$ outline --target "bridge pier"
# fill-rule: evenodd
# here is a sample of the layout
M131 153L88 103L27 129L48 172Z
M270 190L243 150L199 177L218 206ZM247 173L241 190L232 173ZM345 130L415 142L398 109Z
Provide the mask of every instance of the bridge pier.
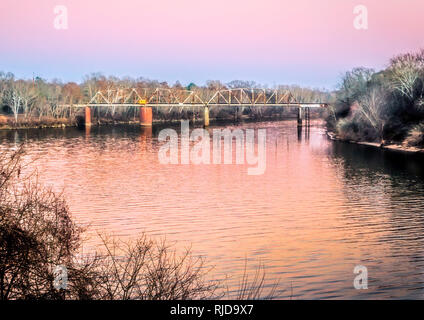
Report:
M307 126L310 126L310 108L308 107L306 108L305 109L305 122Z
M302 140L302 134L303 128L300 126L298 126L297 129L297 133L298 141L301 142Z
M91 108L88 106L86 106L85 109L85 127L91 127L92 123L91 122Z
M235 107L234 122L238 122L239 120L239 112L240 114L239 110L239 106L237 106Z
M204 108L204 127L208 127L209 125L210 120L209 119L209 108L210 107L206 106Z
M303 113L302 107L298 107L297 122L298 127L302 127Z
M152 107L142 106L140 108L140 125L144 127L151 127L153 122L153 118Z

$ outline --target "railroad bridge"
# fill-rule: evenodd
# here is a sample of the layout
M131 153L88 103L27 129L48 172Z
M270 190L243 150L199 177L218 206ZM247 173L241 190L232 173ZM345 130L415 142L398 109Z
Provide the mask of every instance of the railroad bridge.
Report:
M209 107L234 107L236 118L240 107L296 107L298 111L298 126L302 126L303 119L309 124L310 108L323 108L327 107L327 103L308 103L296 101L290 91L277 89L273 90L267 89L246 88L228 89L220 89L213 91L208 89L190 90L186 90L162 88L132 88L128 89L123 89L103 90L99 91L85 104L69 104L65 107L85 108L85 124L87 127L91 126L91 107L111 108L128 107L136 107L140 108L140 126L152 126L153 120L153 113L152 108L177 108L198 107L203 108L203 120L204 126L209 126Z

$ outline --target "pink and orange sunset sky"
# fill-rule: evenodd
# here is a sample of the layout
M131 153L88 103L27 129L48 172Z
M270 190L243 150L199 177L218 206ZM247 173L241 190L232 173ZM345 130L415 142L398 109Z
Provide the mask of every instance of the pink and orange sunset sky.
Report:
M386 65L392 55L424 47L424 0L257 0L119 0L111 1L89 0L0 0L0 71L11 71L18 77L30 78L34 75L49 79L56 78L66 81L81 81L84 75L94 72L101 72L106 75L142 77L173 83L179 79L184 85L192 81L202 85L206 80L217 79L226 82L236 79L251 80L271 86L278 84L296 84L317 87L334 88L342 73L354 67L361 66L379 69ZM358 5L365 5L368 9L368 30L356 30L353 25L355 15L352 10ZM54 28L54 8L59 4L68 8L68 30L58 30Z

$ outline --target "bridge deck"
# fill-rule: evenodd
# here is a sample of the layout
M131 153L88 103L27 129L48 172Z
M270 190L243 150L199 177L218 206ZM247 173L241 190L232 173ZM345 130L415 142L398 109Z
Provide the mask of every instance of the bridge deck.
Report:
M150 107L250 107L290 107L313 108L322 108L326 106L326 104L320 103L253 103L212 103L208 104L192 103L150 103L142 104L120 103L88 103L86 104L75 104L61 105L62 107L66 107L83 108L88 106L91 107L139 107L143 106Z

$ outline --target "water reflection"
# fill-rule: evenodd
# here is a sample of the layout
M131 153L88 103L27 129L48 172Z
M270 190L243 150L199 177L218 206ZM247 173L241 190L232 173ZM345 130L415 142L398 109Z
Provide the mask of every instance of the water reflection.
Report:
M247 258L249 270L253 272L259 262L264 263L270 282L279 279L280 298L421 298L423 289L424 172L421 158L359 146L332 142L327 139L322 127L314 126L298 130L295 121L229 125L229 128L267 128L267 165L265 175L248 177L245 165L161 165L158 160L158 134L162 127L142 128L138 126L112 127L92 127L90 131L70 129L37 130L0 132L3 148L26 140L30 157L34 159L44 183L58 190L64 190L75 218L79 223L90 225L88 248L96 243L96 231L107 232L122 237L134 237L143 232L177 242L180 247L191 245L195 254L204 255L214 268L211 275L215 278L229 278L230 292L238 284ZM353 267L359 264L367 265L370 279L368 292L353 289Z
M371 284L375 289L373 295L391 298L422 298L422 281L424 253L422 249L424 244L424 238L422 233L424 226L423 206L424 194L424 182L423 159L422 155L409 155L402 153L379 150L371 147L351 145L342 143L334 143L331 155L343 182L343 190L346 200L346 208L341 215L345 221L340 227L349 236L344 239L361 248L361 260L370 265L369 271L372 275Z

